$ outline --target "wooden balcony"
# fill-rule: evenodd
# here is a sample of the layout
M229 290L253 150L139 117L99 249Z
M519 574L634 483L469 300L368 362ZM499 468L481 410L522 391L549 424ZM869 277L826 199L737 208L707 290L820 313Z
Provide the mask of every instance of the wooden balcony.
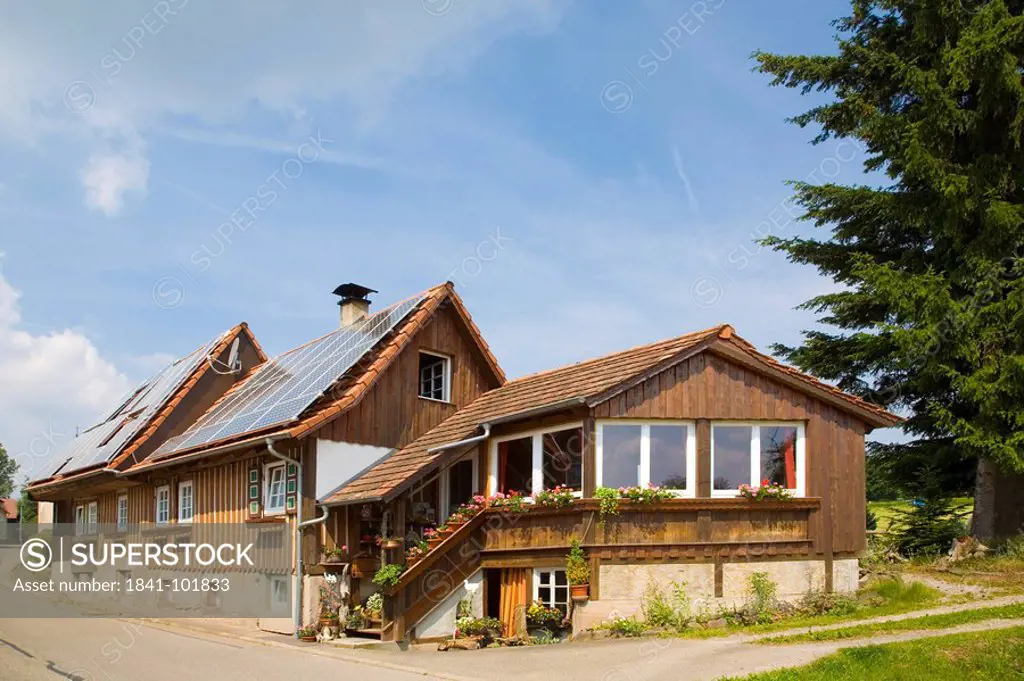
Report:
M579 538L593 561L684 560L708 560L722 556L768 557L778 555L805 555L815 550L817 517L822 501L816 498L755 502L739 499L676 499L647 504L619 501L617 514L601 518L599 500L583 499L566 508L535 507L521 513L511 513L504 509L488 509L460 527L407 571L385 601L384 640L401 640L408 628L428 613L465 579L482 567L528 566L540 561L562 560L572 539Z

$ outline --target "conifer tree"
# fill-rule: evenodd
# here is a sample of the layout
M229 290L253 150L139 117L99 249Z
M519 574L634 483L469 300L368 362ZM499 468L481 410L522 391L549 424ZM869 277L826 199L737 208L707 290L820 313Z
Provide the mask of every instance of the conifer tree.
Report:
M981 538L1021 531L1024 514L1024 328L1024 0L853 0L849 16L835 21L837 48L835 55L787 56L755 52L760 72L773 76L772 84L829 94L829 100L790 120L816 130L815 143L841 138L857 139L867 149L866 182L855 186L793 184L806 218L822 231L816 238L768 238L764 241L796 263L811 265L844 286L844 290L811 298L802 307L815 311L828 330L806 331L799 347L775 346L781 357L870 400L904 412L912 442L882 448L875 453L903 463L924 479L946 464L969 460L977 464L976 503L973 532Z

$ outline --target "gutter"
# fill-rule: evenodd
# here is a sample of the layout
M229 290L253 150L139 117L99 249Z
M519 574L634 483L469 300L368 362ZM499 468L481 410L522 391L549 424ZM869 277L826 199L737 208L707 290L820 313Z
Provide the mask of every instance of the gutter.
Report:
M301 462L277 451L274 447L274 438L268 436L265 440L265 444L269 453L280 460L296 466L297 474L297 502L294 546L295 554L295 582L293 612L294 636L298 638L298 631L302 626L302 595L303 577L302 570L303 566L301 546L302 529L306 527L324 522L328 518L329 511L328 507L323 507L323 514L319 517L306 521L302 520L303 469Z

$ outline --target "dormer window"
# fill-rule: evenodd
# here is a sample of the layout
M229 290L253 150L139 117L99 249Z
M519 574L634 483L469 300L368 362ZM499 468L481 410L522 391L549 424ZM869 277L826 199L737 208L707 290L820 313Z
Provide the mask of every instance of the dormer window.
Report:
M446 402L450 401L450 358L442 355L421 351L419 355L419 397Z

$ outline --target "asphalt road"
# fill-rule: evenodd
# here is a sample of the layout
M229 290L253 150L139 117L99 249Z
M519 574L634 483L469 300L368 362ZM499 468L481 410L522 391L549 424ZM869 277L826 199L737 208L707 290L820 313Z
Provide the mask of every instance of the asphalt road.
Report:
M2 618L0 622L0 679L7 681L177 681L200 679L206 681L241 680L293 681L301 678L397 681L423 680L425 676L351 661L313 655L306 652L164 629L133 622L108 619L24 619Z

